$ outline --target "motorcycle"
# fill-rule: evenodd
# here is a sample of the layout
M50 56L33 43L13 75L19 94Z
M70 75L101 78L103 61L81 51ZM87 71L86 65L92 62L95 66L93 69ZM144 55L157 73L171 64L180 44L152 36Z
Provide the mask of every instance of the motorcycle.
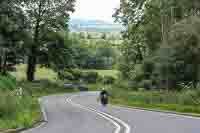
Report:
M100 97L101 103L103 106L107 106L108 102L108 96L105 94Z

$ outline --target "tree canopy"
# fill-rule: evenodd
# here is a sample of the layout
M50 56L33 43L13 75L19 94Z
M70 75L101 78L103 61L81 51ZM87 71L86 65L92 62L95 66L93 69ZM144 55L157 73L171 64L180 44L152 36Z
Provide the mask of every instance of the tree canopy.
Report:
M121 1L121 6L114 15L117 21L121 22L125 27L126 25L126 30L123 34L125 39L124 44L121 49L122 51L122 57L119 67L122 72L124 76L130 80L136 80L140 79L140 82L144 82L141 80L150 80L149 84L157 86L157 88L175 88L181 83L187 83L192 82L195 87L199 79L199 67L198 63L199 53L199 32L198 30L199 26L200 12L199 8L200 2L197 0L181 0L129 0L127 1ZM138 65L143 66L140 70L142 72L136 72Z

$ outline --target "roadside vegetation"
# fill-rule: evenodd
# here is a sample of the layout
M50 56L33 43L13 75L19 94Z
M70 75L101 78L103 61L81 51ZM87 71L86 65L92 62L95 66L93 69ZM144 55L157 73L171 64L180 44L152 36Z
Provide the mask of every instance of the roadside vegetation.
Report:
M69 20L69 13L74 12L74 0L67 1L59 0L52 0L48 1L44 0L14 0L10 1L2 0L0 2L1 7L0 10L0 80L0 130L4 130L10 128L27 128L33 126L34 123L40 121L41 117L40 108L38 102L38 97L57 93L72 92L75 90L65 89L62 81L58 80L57 76L60 71L71 63L73 51L72 50L72 41L69 37L68 27L67 21ZM16 66L19 64L27 64L25 65Z
M64 82L56 79L56 73L52 72L51 70L42 68L38 68L38 70L36 75L37 81L31 82L24 80L23 74L25 69L24 65L21 65L17 67L17 71L10 74L6 76L0 76L0 89L1 87L0 94L0 131L4 129L27 128L31 127L35 124L41 121L42 121L42 115L40 110L40 106L38 100L39 97L56 94L70 93L78 91L79 90L74 89L70 89L64 88ZM23 75L18 77L18 74ZM48 77L45 75L49 75ZM17 77L16 75L17 72Z
M39 97L53 94L75 92L79 90L73 87L69 88L63 87L67 84L72 84L85 85L88 90L96 91L103 87L107 88L110 92L112 97L111 102L116 104L153 109L167 110L181 112L185 113L200 114L200 27L200 4L199 0L139 0L121 1L121 7L117 9L114 16L118 22L123 24L126 28L121 35L89 33L70 33L68 29L69 14L74 11L74 0L65 1L61 0L50 0L50 2L45 0L1 0L0 3L0 76L0 130L3 129L25 127L31 127L35 122L40 121L41 115L38 100Z
M200 116L200 110L199 106L200 102L200 91L199 89L195 90L197 89L186 88L180 91L160 90L145 90L145 88L131 88L127 83L123 83L123 85L121 84L122 85L115 84L107 88L112 95L111 99L111 103L118 105L123 105L131 107L139 107L143 109L151 109L176 112L183 113L194 116Z
M200 68L199 64L200 54L199 48L200 44L199 35L199 26L200 22L199 11L199 1L195 0L190 1L186 0L179 1L173 0L142 0L138 2L137 0L133 0L129 1L121 1L121 7L116 11L115 16L116 20L125 25L128 28L123 33L124 41L120 48L122 55L118 64L118 70L122 73L118 80L111 90L113 97L112 102L116 104L128 105L136 107L153 108L188 113L199 113L200 100L199 91Z
M0 8L1 13L0 14L0 29L5 32L0 32L0 97L0 131L11 128L13 129L18 128L28 128L34 125L35 122L41 121L41 116L40 107L38 102L38 98L43 96L75 92L79 91L78 88L69 88L65 87L65 84L84 84L88 90L96 90L102 87L103 82L111 83L117 78L118 71L111 70L116 65L117 53L117 49L111 47L115 41L109 41L105 39L105 37L99 40L82 39L78 36L69 34L66 30L68 26L66 20L69 20L68 15L60 16L56 16L57 21L48 18L55 18L55 17L43 17L38 14L39 11L45 10L46 15L48 16L49 13L53 15L57 14L61 14L73 11L73 0L69 2L69 9L63 9L63 3L58 1L52 1L55 5L60 6L58 11L46 10L45 6L47 1L40 0L34 1L31 0L26 2L22 0L17 1L13 1L9 3L5 0L0 2L3 8ZM48 28L43 25L38 25L42 21L47 22ZM28 7L29 11L22 11L21 6ZM11 15L6 13L8 7L9 10ZM49 10L53 5L48 5ZM29 21L30 18L36 21ZM38 5L34 7L30 5ZM36 14L35 10L39 10ZM15 28L13 23L17 25Z

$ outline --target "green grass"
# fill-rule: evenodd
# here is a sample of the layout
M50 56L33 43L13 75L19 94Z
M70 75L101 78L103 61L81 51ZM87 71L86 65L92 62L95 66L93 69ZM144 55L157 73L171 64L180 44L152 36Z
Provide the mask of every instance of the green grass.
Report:
M123 105L133 107L138 107L148 109L154 109L159 110L172 111L189 114L191 115L200 116L200 90L193 90L173 91L152 91L147 91L143 89L139 91L133 91L129 89L125 88L120 88L116 85L109 88L109 89L112 95L111 102L114 104L119 105Z
M38 98L44 96L54 94L72 93L76 91L77 90L66 89L60 84L61 85L48 81L43 81L40 83L32 83L24 81L18 82L18 86L23 88L25 94L19 101L19 97L14 96L0 97L0 112L2 112L2 115L0 115L0 129L20 128L27 128L31 127L35 123L41 120L41 116L40 107L38 102ZM13 92L9 92L6 94L13 94Z
M115 70L88 70L86 69L81 71L86 72L96 72L101 76L110 76L116 78L118 77L119 73L119 71Z
M30 127L36 122L40 120L41 112L40 114L39 105L37 99L25 92L24 93L22 96L15 96L17 95L13 92L1 92L2 97L1 95L0 100L1 100L0 105L0 129L19 128Z
M57 74L53 71L51 69L43 68L42 68L38 66L37 67L35 75L35 78L38 80L42 80L47 79L51 81L55 81L57 77ZM27 65L19 65L17 66L17 70L16 72L12 72L12 76L13 74L17 79L18 81L25 80L26 78L26 71Z
M16 77L17 81L17 85L15 82L14 87L14 89L9 89L5 90L1 89L1 85L0 88L0 130L19 128L28 128L32 126L37 122L41 120L41 116L40 107L38 102L38 98L44 96L53 94L57 94L70 93L77 91L78 90L66 89L63 86L64 82L57 79L57 75L53 71L49 69L41 68L37 67L36 78L36 79L40 81L34 83L28 82L25 80L26 76L26 65L19 65L21 66L17 66L17 72L11 73ZM15 94L17 94L16 90L21 87L23 90L23 96L20 97ZM4 80L2 86L9 86L10 82L4 82ZM12 88L13 88L13 84L12 83Z
M116 99L112 99L111 102L112 104L119 105L124 105L130 107L136 107L136 108L138 107L144 109L150 110L153 109L161 111L172 111L181 113L186 114L193 116L200 116L200 107L198 106L184 106L176 104L149 104L140 102L136 102L123 99L119 99L120 98Z

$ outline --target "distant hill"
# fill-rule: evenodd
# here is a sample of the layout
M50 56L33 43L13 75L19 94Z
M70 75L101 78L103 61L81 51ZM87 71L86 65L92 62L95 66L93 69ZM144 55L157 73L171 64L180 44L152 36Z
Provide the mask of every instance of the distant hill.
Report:
M70 22L69 23L69 27L71 32L119 32L123 30L124 29L122 25L118 24L111 23L99 20L92 20L77 18L71 18Z

